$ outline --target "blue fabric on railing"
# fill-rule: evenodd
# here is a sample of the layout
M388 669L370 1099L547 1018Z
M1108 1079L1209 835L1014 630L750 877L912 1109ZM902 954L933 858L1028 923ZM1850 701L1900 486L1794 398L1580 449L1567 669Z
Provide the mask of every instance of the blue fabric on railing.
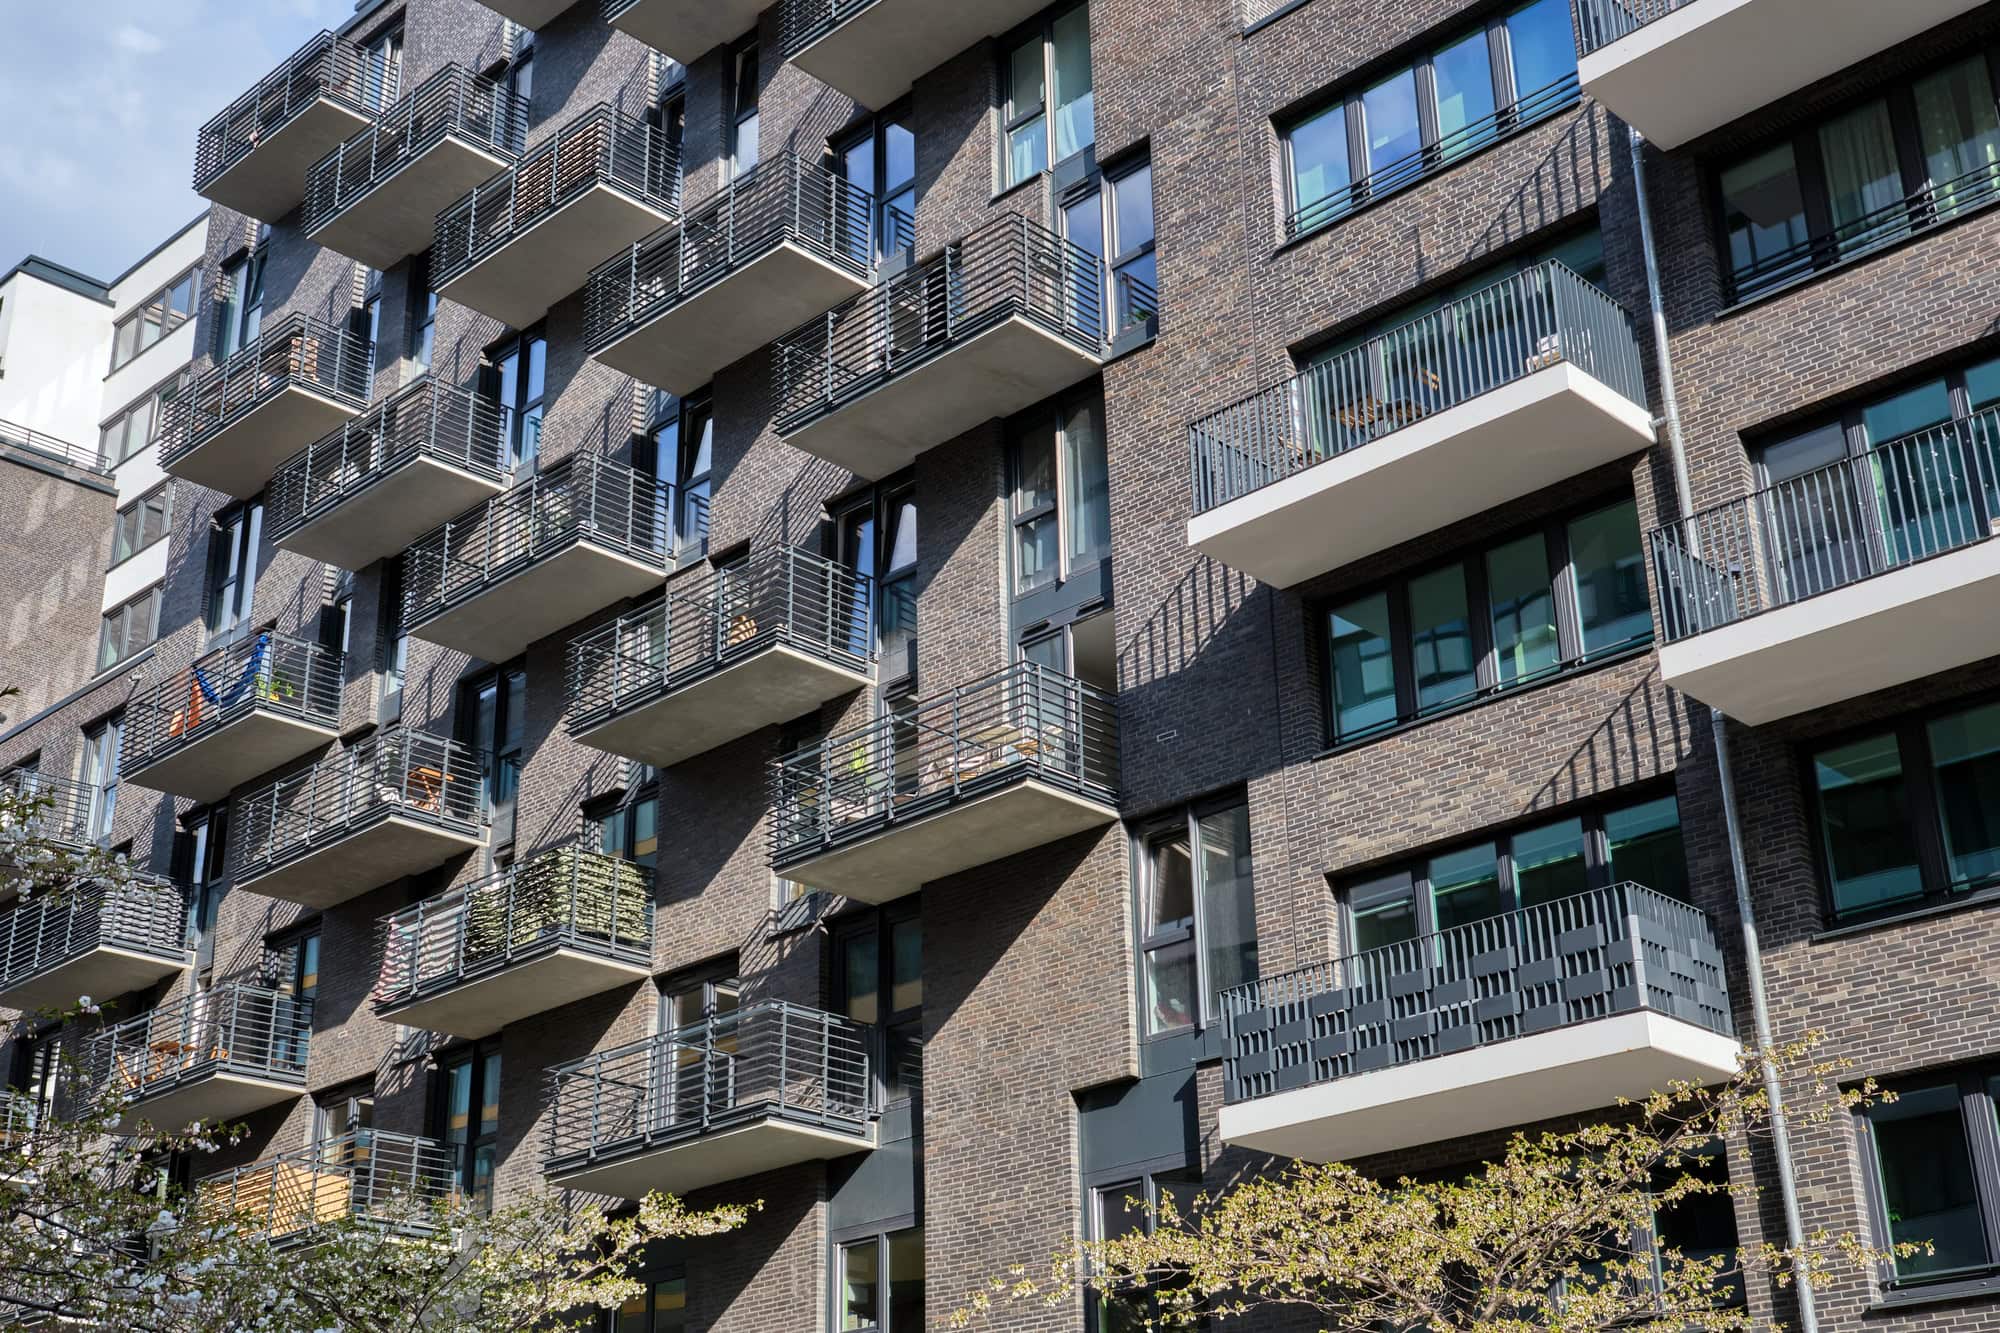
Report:
M252 654L239 680L231 687L227 696L220 698L200 667L193 667L194 678L204 698L210 703L226 709L239 702L261 674L270 644L270 634L259 635Z

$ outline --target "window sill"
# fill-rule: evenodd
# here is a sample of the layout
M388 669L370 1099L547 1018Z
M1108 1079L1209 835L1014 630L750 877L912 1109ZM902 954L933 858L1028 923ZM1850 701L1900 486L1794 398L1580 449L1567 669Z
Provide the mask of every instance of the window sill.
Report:
M1928 1284L1902 1286L1886 1288L1881 1296L1864 1309L1865 1314L1888 1314L1905 1310L2000 1295L2000 1265L1973 1274Z
M1108 364L1152 345L1158 336L1159 318L1157 314L1148 318L1130 323L1111 339L1104 361Z
M158 646L158 640L152 643L111 665L95 673L86 689L101 685L122 672L128 672L143 664L153 656Z
M2000 904L2000 886L1989 887L1941 901L1934 901L1897 909L1840 925L1813 935L1809 942L1814 945L1833 942L1878 930L1891 928L1954 913Z

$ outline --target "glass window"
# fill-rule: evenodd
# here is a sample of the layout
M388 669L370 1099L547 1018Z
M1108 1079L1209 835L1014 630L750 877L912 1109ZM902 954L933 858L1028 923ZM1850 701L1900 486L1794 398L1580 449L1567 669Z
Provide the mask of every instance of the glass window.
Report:
M547 350L546 337L538 330L511 340L493 359L488 381L493 399L501 409L502 436L513 468L531 471L537 461L545 405Z
M1419 710L1430 710L1466 699L1477 691L1464 569L1459 566L1450 566L1412 580L1409 589L1412 655L1416 679L1416 699Z
M92 790L92 804L89 833L92 841L100 841L109 837L117 803L123 720L121 713L84 730L80 782Z
M916 1333L923 1327L925 1266L922 1228L914 1228L841 1245L838 1270L841 1329L846 1333L864 1329Z
M754 44L738 50L735 62L736 75L733 93L733 130L731 144L733 171L739 177L754 169L760 160L759 85L759 48Z
M1792 145L1782 144L1723 170L1720 180L1726 242L1739 295L1750 295L1766 286L1785 281L1811 266L1803 191Z
M1986 884L2000 877L2000 704L1991 704L1931 722L1927 731L1950 883L1955 889Z
M1532 907L1583 892L1589 887L1582 819L1574 818L1514 834L1510 842L1518 905Z
M1113 296L1114 332L1157 315L1157 268L1151 170L1149 161L1112 179L1109 192L1111 251L1109 258Z
M1620 648L1649 639L1653 628L1635 503L1626 501L1575 520L1569 526L1572 571L1579 617L1582 653L1587 656Z
M1009 61L1008 184L1018 183L1046 169L1048 162L1047 134L1044 119L1044 41L1038 37L1014 49Z
M161 290L150 295L138 309L120 321L116 327L111 368L117 370L135 356L184 324L193 316L199 290L199 268L183 273Z
M1399 167L1422 150L1422 137L1419 123L1415 71L1406 69L1368 89L1361 96L1367 171L1371 179L1391 167Z
M1060 581L1069 571L1101 559L1109 549L1108 469L1097 398L1095 394L1030 418L1014 439L1015 485L1012 500L1015 535L1015 591L1018 596Z
M1088 5L1079 5L1056 20L1052 28L1051 62L1054 96L1054 161L1063 161L1094 143L1094 109Z
M1378 593L1335 609L1329 616L1336 738L1352 738L1392 724L1398 720L1397 694L1387 593Z
M157 639L162 590L157 586L102 616L97 671L103 672L119 664L153 643Z
M1572 30L1569 0L1537 0L1511 13L1503 24L1514 74L1514 99L1530 115L1557 105L1545 94L1574 78L1577 72L1577 46Z
M1812 766L1823 845L1837 913L1860 911L1919 895L1923 890L1913 833L1905 811L1902 759L1897 737L1888 733L1821 751L1813 757Z
M1612 880L1636 883L1685 902L1689 897L1689 885L1676 798L1670 795L1605 814L1604 823Z
M1842 255L1866 249L1909 230L1909 213L1900 206L1903 195L1901 171L1887 101L1874 101L1838 117L1820 129L1819 139L1826 175L1836 242Z
M434 354L438 295L430 286L430 256L428 250L412 264L409 273L406 309L411 313L410 354L420 374L429 372Z
M1011 50L1006 59L1003 118L1005 134L1003 185L1013 186L1094 144L1094 98L1087 5L1079 5L1054 19L1052 23Z
M1059 530L1056 512L1057 501L1056 422L1046 419L1029 428L1017 442L1016 529L1016 591L1025 592L1053 582L1060 575Z
M1240 803L1211 810L1186 813L1178 822L1153 832L1138 843L1143 861L1140 889L1141 941L1141 984L1149 1032L1160 1033L1215 1019L1220 1012L1217 1000L1222 991L1254 981L1259 971L1248 807Z
M1496 682L1503 686L1533 679L1557 666L1561 660L1552 581L1549 574L1546 540L1536 534L1488 551L1485 560Z
M441 1071L442 1106L440 1138L456 1152L460 1188L478 1207L490 1209L492 1202L492 1180L497 1161L501 1067L500 1052L476 1043L472 1048L444 1061Z
M1220 993L1255 980L1258 973L1258 945L1253 893L1248 805L1235 805L1223 811L1199 817L1195 823L1200 842L1201 918L1206 999L1210 1015L1220 1015Z
M1407 872L1399 872L1383 878L1355 885L1347 891L1353 930L1349 946L1353 952L1365 952L1414 939L1422 932L1412 876Z
M1874 1166L1891 1244L1917 1243L1934 1251L1896 1259L1893 1266L1898 1279L1927 1278L1983 1266L1989 1258L1960 1090L1955 1084L1900 1091L1896 1102L1873 1105L1866 1113L1874 1142Z
M2000 183L2000 116L1985 55L1973 55L1937 73L1918 80L1914 90L1917 121L1926 172L1933 190L1933 205L1941 219L1948 218L1988 198Z
M1488 842L1432 858L1428 866L1434 929L1444 930L1493 916L1512 905L1503 901L1496 844Z
M1296 125L1286 137L1291 164L1295 229L1304 232L1345 212L1351 202L1347 107L1339 103Z
M258 558L261 549L262 502L253 502L225 512L214 523L210 535L207 599L207 625L211 638L221 638L247 626L251 622Z
M688 1325L688 1298L687 1279L683 1268L676 1266L669 1270L670 1275L641 1280L643 1289L625 1302L609 1316L610 1333L682 1333Z
M1469 150L1492 138L1497 131L1495 95L1488 35L1482 28L1439 52L1432 60L1437 112L1439 149L1447 158Z

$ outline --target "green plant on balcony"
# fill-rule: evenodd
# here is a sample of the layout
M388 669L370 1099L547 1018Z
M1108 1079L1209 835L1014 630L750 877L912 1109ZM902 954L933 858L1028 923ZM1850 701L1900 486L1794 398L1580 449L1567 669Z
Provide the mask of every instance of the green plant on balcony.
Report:
M625 944L644 945L646 887L642 870L634 864L572 846L559 848L531 860L514 871L511 892L492 892L476 895L467 908L465 958L468 965L529 948L551 937L564 933Z

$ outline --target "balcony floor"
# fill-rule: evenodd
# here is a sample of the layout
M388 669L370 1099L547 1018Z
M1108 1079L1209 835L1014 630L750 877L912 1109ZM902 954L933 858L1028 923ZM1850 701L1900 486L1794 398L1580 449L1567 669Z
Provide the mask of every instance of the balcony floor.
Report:
M330 908L408 876L435 868L453 857L483 847L486 837L395 814L374 820L351 833L250 879L237 867L234 888L316 910Z
M1267 584L1285 588L1649 447L1654 439L1650 413L1571 364L1561 362L1300 470L1192 518L1187 529L1190 546Z
M1839 588L1829 592L1660 647L1660 666L1664 682L1748 725L1760 725L2000 654L2000 540L1988 540Z
M789 331L867 288L866 279L789 241L744 264L594 355L599 362L679 395L689 395L710 382L716 372L754 354Z
M151 763L123 774L126 783L204 802L219 801L237 787L338 738L336 726L258 710L220 726Z
M401 553L429 531L505 489L505 482L421 454L396 470L343 497L275 543L281 549L348 570L360 570L380 559Z
M787 444L872 480L888 476L910 465L918 455L992 419L1009 416L1089 377L1101 368L1101 358L1017 315L892 377L875 388L782 436Z
M640 0L612 21L612 26L688 66L712 49L754 30L767 0Z
M1317 1162L1351 1161L1368 1156L1610 1107L1621 1097L1638 1098L1680 1079L1714 1084L1736 1074L1741 1047L1736 1039L1648 1011L1639 1010L1221 1107L1218 1127L1224 1142L1257 1151Z
M121 1131L129 1132L142 1123L150 1123L159 1128L177 1130L198 1120L213 1123L232 1123L252 1113L299 1099L304 1095L303 1081L289 1082L232 1072L218 1072L129 1104L120 1123Z
M307 237L315 244L384 271L432 245L437 216L476 187L508 167L512 160L483 148L453 133L368 188Z
M81 994L104 998L120 996L152 984L185 968L186 958L170 959L114 946L101 946L25 979L0 991L0 1005L23 1012L74 1005Z
M648 979L650 967L564 947L485 974L460 985L377 1011L385 1021L466 1039L488 1037L515 1021L555 1010L576 1001Z
M516 328L527 328L543 317L551 307L584 287L592 269L608 255L634 243L672 221L672 215L621 190L600 183L536 221L469 265L439 290L440 298L464 305Z
M251 498L264 489L275 472L288 458L360 414L360 406L293 382L244 412L165 468L171 475L240 499ZM331 357L335 354L330 348L322 354Z
M718 672L697 679L648 704L633 709L576 735L579 744L660 767L673 765L764 728L798 718L818 707L873 683L869 674L835 665L779 643Z
M910 89L914 79L950 61L989 35L1004 33L1042 12L1045 6L1037 0L983 0L978 4L938 4L933 0L878 0L792 56L792 62L809 74L873 110L880 110Z
M505 18L511 19L521 26L537 30L575 6L578 0L492 0L485 7Z
M303 201L307 178L314 163L370 124L371 116L323 96L305 108L222 173L199 193L218 205L263 221L279 222Z
M860 1133L831 1130L772 1118L682 1141L670 1146L572 1170L552 1172L549 1179L560 1187L637 1200L656 1189L679 1195L710 1186L816 1160L829 1160L874 1149L877 1141L873 1124Z
M498 580L446 610L410 628L412 636L490 662L504 662L519 654L530 644L555 633L612 604L663 587L667 575L664 567L653 566L588 542L579 542Z

